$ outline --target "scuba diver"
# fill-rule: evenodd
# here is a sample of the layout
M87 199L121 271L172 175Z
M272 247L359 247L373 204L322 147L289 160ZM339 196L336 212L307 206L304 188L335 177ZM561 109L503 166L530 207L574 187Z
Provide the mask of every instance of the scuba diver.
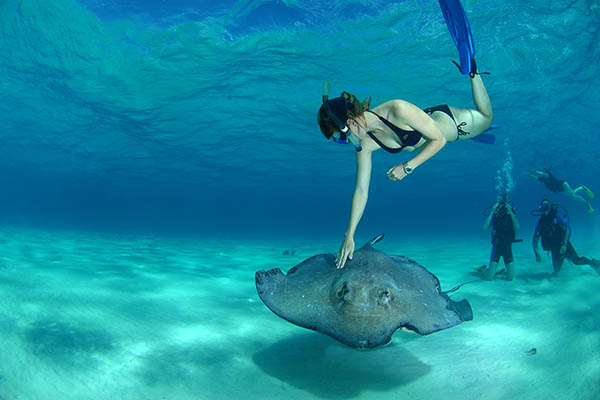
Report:
M560 212L558 205L550 203L549 199L543 199L539 206L539 212L531 214L540 217L535 229L533 239L533 249L538 263L542 261L541 255L538 251L538 242L541 237L543 249L551 252L554 271L554 276L559 273L566 258L576 265L590 265L600 276L600 261L592 258L582 257L578 255L570 241L571 230L568 224L568 216L564 213Z
M486 280L492 280L498 275L506 272L506 279L510 281L514 278L514 261L512 251L512 244L515 240L516 231L520 228L513 208L508 195L504 194L500 200L492 206L491 211L484 224L484 229L492 228L492 249L490 257L489 267L481 266L478 270ZM501 256L504 260L505 268L497 273L496 270Z
M573 198L586 203L589 213L593 213L595 211L592 207L590 201L579 195L577 193L583 189L589 198L593 199L596 195L586 186L583 184L573 190L567 181L557 179L548 168L544 168L541 170L535 170L529 175L543 183L552 192L564 193Z
M348 259L352 259L355 246L354 233L366 207L372 167L372 152L381 149L393 153L418 151L417 155L405 162L394 165L386 172L391 181L399 181L410 175L424 163L436 154L449 142L474 138L485 143L493 143L493 135L482 133L490 128L493 117L491 102L476 65L470 29L464 11L457 0L450 1L442 0L440 5L452 37L459 50L460 64L455 62L462 74L469 74L473 98L476 109L459 108L445 104L423 109L405 100L397 99L390 100L370 109L370 98L361 103L355 95L345 91L338 97L329 100L329 84L325 83L323 89L323 103L318 112L317 119L321 130L326 139L333 139L334 142L344 144L352 143L356 151L357 173L349 220L344 239L336 259L336 267L342 269Z

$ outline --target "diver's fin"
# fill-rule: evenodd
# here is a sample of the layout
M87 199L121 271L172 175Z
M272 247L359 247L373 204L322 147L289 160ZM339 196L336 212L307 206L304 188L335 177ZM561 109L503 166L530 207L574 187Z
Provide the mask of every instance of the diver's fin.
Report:
M472 138L472 140L478 141L482 143L491 144L495 144L496 139L495 135L489 133L485 133L493 129L497 129L501 127L500 125L490 125L490 127L485 131L479 135Z
M459 0L439 0L439 4L445 21L451 36L459 53L460 63L456 63L462 74L473 74L477 73L476 67L473 69L474 63L475 50L470 25L463 8Z
M488 144L495 144L496 139L495 135L491 134L483 133L479 135L472 138L472 140Z
M484 264L485 265L481 265L481 266L476 268L472 268L472 270L478 272L482 273L485 268L486 268L488 267Z
M587 201L588 213L592 214L593 212L594 214L595 210L591 205L590 201L588 199Z

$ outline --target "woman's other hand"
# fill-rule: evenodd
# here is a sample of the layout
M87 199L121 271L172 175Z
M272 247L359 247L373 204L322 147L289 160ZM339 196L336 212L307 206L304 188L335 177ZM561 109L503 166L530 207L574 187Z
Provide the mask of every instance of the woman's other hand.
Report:
M388 169L387 175L391 181L397 181L401 180L407 176L407 175L404 171L403 166L405 165L401 164L399 164L392 167L389 171Z

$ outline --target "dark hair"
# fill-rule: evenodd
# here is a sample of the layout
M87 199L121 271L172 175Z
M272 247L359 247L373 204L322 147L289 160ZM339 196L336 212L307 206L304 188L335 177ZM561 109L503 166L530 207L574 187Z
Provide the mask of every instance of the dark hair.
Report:
M317 118L321 131L326 138L326 139L330 139L335 132L339 131L338 127L328 115L323 105L321 105L317 114ZM356 118L362 115L364 111L363 105L358 100L356 96L345 91L340 94L346 100L348 107L346 117L341 121L345 123L347 118L350 117Z

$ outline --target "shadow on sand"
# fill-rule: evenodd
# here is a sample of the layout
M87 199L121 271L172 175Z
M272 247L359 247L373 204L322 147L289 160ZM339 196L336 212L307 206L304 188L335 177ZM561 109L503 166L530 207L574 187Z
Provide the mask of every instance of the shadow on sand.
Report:
M302 333L282 340L254 354L253 361L266 373L297 388L325 398L353 398L365 390L386 391L413 381L428 373L431 367L423 363L399 345L391 344L383 348L365 351L352 349L324 336L313 333Z
M39 357L53 362L63 367L80 368L93 368L96 364L96 356L112 351L114 347L113 340L109 333L103 329L86 327L81 324L49 318L37 321L24 331L24 338L32 353Z

